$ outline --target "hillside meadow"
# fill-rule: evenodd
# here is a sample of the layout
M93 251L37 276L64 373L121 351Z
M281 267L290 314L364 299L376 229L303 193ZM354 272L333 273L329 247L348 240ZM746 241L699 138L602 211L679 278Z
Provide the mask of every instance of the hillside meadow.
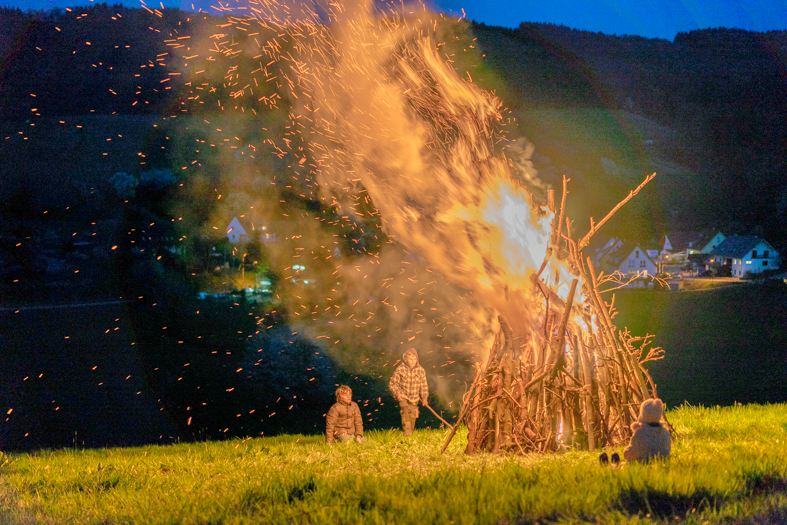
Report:
M695 291L669 292L626 290L616 292L614 305L617 313L613 320L618 328L640 336L654 334L654 345L665 348L665 358L650 364L650 371L658 387L658 393L668 406L678 406L684 403L712 405L732 405L736 403L771 403L787 401L787 287L783 280L744 281L734 285ZM612 300L612 293L604 295L607 302Z
M618 468L600 466L595 452L577 451L545 455L463 455L466 436L459 432L443 456L438 452L448 430L422 430L406 441L398 431L371 431L365 444L325 445L323 436L285 435L275 437L130 448L49 450L4 456L0 470L0 522L5 523L139 524L348 523L458 524L509 523L779 523L787 522L787 456L783 453L787 430L787 404L703 408L685 405L667 413L677 432L671 459L647 465L625 464Z

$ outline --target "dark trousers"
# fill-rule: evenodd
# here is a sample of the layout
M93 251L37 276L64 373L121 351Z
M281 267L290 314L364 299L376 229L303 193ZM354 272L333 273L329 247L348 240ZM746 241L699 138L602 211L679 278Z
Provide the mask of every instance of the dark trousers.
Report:
M418 405L404 399L399 400L400 407L400 411L402 422L403 431L405 436L409 436L413 433L415 422L419 415Z

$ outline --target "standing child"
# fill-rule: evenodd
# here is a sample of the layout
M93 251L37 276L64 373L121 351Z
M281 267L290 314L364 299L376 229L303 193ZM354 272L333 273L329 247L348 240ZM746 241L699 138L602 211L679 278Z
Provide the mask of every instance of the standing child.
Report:
M362 417L358 405L352 401L352 391L349 386L342 385L335 392L337 402L330 408L326 418L326 440L328 444L332 444L335 438L341 442L346 442L354 439L358 443L364 442Z
M428 388L425 371L418 362L418 355L415 348L408 348L403 355L403 361L395 370L389 382L389 387L394 397L399 403L404 435L409 437L413 433L415 422L419 415L417 406L419 399L424 406L428 406Z

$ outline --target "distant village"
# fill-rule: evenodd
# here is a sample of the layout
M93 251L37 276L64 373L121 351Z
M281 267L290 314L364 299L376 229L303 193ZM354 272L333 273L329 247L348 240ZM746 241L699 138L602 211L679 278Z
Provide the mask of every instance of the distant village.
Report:
M653 247L634 241L628 241L612 237L604 245L594 249L592 257L596 269L610 275L618 272L628 288L644 288L656 286L656 278L667 284L670 290L678 290L684 288L679 281L685 278L710 278L749 279L768 276L780 276L779 269L782 261L779 253L767 240L751 235L727 235L717 230L708 230L703 232L676 232L664 235L658 246ZM249 232L235 216L227 227L227 238L232 245L255 240L265 242L277 240L276 235L266 231L264 227Z
M670 289L682 289L681 283L674 281L691 277L710 278L751 279L756 277L775 276L779 273L781 261L779 252L767 241L759 237L750 235L725 235L722 231L711 230L703 232L676 232L663 236L659 245L654 247L634 241L628 241L612 237L602 246L593 249L592 259L596 268L608 275L618 272L631 288L654 286L656 277L668 282Z
M638 241L618 238L596 238L586 252L591 258L597 272L608 276L615 274L625 287L661 290L691 289L703 282L736 282L749 279L770 278L787 279L787 273L780 269L783 256L766 239L752 235L726 235L723 231L709 230L704 232L672 232L664 235L656 246ZM89 290L99 290L99 283L109 278L104 264L115 247L117 224L112 220L93 225L91 231L71 232L66 242L52 230L41 236L31 234L0 235L0 274L9 292L19 288L20 280L51 289L69 289L72 296L74 279L79 278L79 295ZM267 272L261 271L253 257L241 255L248 247L280 241L275 233L245 216L235 216L213 240L205 238L205 248L192 254L194 271L205 271L222 279L223 285L210 285L198 294L197 299L229 300L240 294L250 301L267 303L273 295L275 286ZM135 253L170 254L185 257L184 246L169 224L151 224L143 230L134 229L122 236L127 250ZM294 265L286 281L297 286L315 286L315 276L304 266ZM339 259L342 255L337 246L332 256Z

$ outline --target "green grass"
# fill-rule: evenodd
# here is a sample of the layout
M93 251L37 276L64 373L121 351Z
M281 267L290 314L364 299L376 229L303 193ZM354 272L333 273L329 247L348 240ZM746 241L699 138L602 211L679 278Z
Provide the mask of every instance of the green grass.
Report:
M464 435L457 435L445 455L438 454L446 431L420 431L407 441L396 431L369 432L367 444L325 445L321 436L290 436L119 449L41 451L34 454L10 454L0 468L0 523L147 524L336 523L648 523L678 520L687 523L784 523L787 518L787 456L783 453L787 432L787 405L750 405L721 408L681 407L667 414L678 432L671 461L645 465L625 465L618 469L600 467L595 453L587 452L524 456L463 455Z
M771 403L787 401L787 360L784 355L787 344L787 286L778 280L759 283L749 283L697 292L617 291L615 305L619 313L613 320L620 329L627 327L635 335L655 334L654 345L665 348L665 358L651 364L650 371L658 387L659 396L670 406L677 406L686 401L692 404L731 405L735 403ZM604 299L611 300L610 293Z

